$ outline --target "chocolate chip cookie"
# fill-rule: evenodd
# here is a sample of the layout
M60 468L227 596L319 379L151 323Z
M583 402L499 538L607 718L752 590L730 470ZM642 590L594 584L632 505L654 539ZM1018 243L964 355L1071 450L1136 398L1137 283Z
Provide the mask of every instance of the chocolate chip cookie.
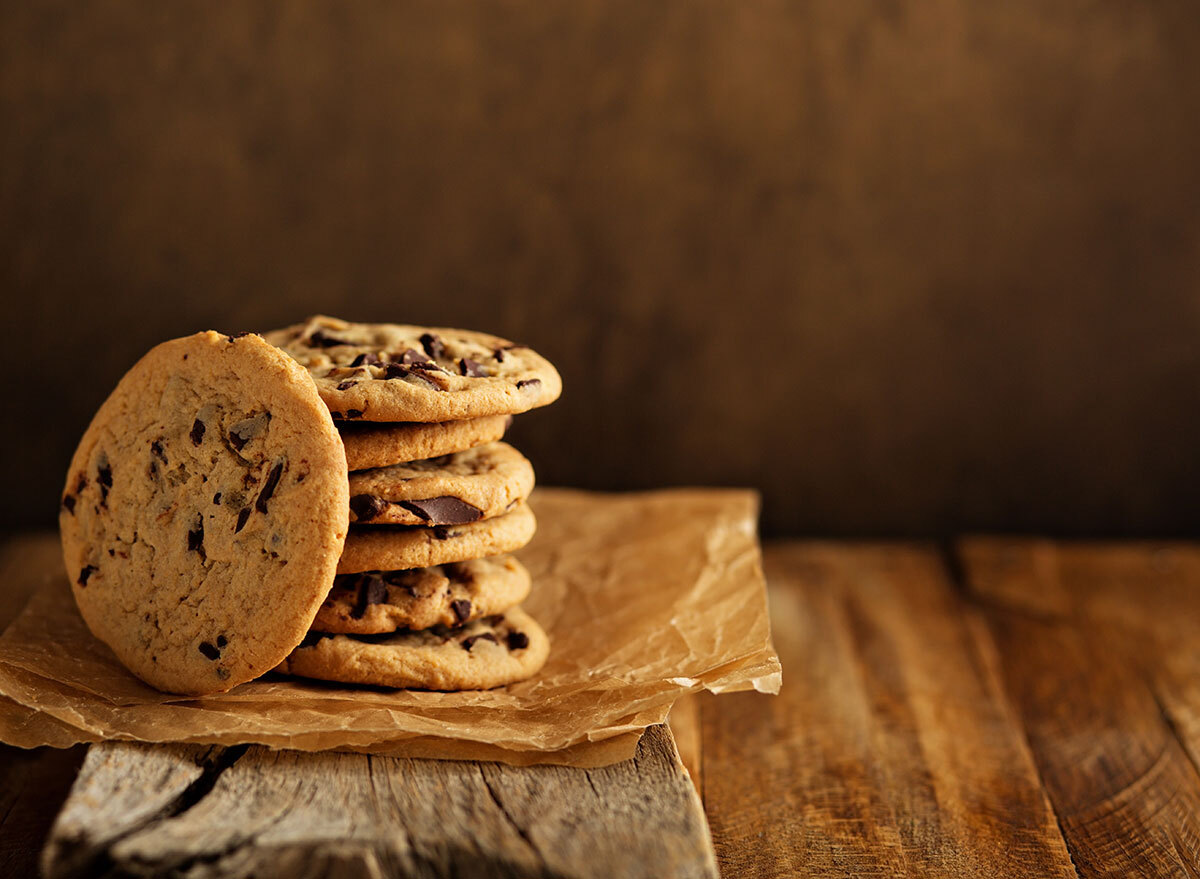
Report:
M512 420L510 416L491 416L447 422L415 423L339 422L339 431L346 449L347 465L351 471L382 467L449 454L501 439Z
M549 640L538 624L518 607L501 614L489 616L455 629L440 626L422 631L373 636L313 633L276 668L279 672L322 680L390 687L441 690L486 689L525 680L542 668L549 652Z
M337 419L395 422L437 422L519 413L553 402L561 392L561 379L551 363L529 348L489 334L464 330L403 325L350 323L326 316L316 316L301 324L267 333L267 340L283 349L310 371L321 395Z
M416 525L444 525L463 524L502 515L528 496L534 485L534 472L528 460L512 446L501 441L441 457L349 473L351 522L357 523Z
M385 570L399 570L445 564L513 552L528 543L536 529L536 519L526 503L520 501L512 511L497 517L460 525L424 527L382 526L357 526L351 529L337 567L338 574Z
M124 377L94 417L72 458L61 503L60 524L65 564L83 620L132 672L159 690L196 695L225 691L274 667L299 644L331 586L348 525L347 471L341 439L307 371L257 335L229 336L208 332L160 344L143 357Z
M437 625L458 626L479 618L502 612L524 600L530 591L530 575L523 565L509 554L495 557L404 571L375 571L339 576L311 626L314 631L349 634L378 634L404 629L425 629Z

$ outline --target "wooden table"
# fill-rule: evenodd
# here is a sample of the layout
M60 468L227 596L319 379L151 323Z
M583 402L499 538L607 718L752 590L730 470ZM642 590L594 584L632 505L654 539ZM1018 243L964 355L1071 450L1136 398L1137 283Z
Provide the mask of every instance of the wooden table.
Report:
M682 704L672 719L676 743L701 794L722 876L1200 876L1200 544L1069 543L991 538L963 540L951 547L906 543L776 543L766 550L775 638L785 669L782 695L708 695ZM593 843L652 819L660 843L637 860L646 875L705 874L705 857L676 848L696 836L677 782L670 734L654 729L635 762L601 771L570 770L550 787L577 785L572 821L553 803L536 810L547 775L475 764L411 765L405 773L444 781L427 789L424 819L444 815L449 834L474 799L445 772L477 771L500 808L481 819L509 825L472 827L478 840L523 838L531 850L566 854L537 862L477 861L495 874L605 875ZM0 876L32 875L43 842L84 757L83 747L65 751L0 751ZM397 862L376 858L365 868L347 852L323 860L303 851L311 875L395 874ZM285 763L290 777L321 770L322 756L283 753L254 757L262 765ZM13 541L5 552L5 566L19 562L25 542ZM412 832L410 811L395 813L395 833ZM447 863L424 862L414 875L448 873ZM213 786L185 784L193 801L212 796ZM664 801L638 794L666 790Z

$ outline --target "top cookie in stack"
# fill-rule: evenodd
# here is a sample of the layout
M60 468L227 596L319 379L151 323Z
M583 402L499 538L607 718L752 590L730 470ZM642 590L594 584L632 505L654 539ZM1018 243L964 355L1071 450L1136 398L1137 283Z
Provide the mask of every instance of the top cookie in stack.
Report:
M338 567L338 577L306 640L280 666L281 671L320 679L387 686L462 689L496 686L527 678L543 665L549 648L545 633L517 606L529 591L529 575L509 553L528 542L537 526L525 500L534 485L533 469L523 455L500 440L514 415L554 401L562 390L555 367L531 349L479 332L388 324L356 324L318 315L301 324L268 333L264 337L307 368L341 432L348 466L351 528Z

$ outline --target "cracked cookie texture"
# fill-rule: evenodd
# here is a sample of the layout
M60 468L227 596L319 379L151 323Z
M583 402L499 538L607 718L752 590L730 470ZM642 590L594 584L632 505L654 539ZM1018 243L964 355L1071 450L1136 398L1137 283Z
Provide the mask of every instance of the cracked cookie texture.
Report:
M273 668L301 642L332 584L348 527L349 499L345 453L335 425L308 372L283 352L252 333L234 337L207 331L156 346L126 374L93 418L71 461L59 512L64 561L78 607L87 625L136 676L162 691L198 695L225 691Z
M319 314L300 324L267 333L265 339L290 354L311 373L321 396L338 419L386 422L440 422L519 413L554 402L561 392L561 378L551 363L530 348L490 334L467 330L381 323L353 323Z

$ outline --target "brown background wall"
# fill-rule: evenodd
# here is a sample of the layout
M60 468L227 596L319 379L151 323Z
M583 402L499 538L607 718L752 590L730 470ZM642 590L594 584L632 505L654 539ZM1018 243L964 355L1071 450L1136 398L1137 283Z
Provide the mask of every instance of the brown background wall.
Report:
M513 438L535 460L541 481L613 489L692 483L759 485L765 492L767 532L935 534L974 529L1107 533L1195 531L1200 417L1200 16L1193 3L900 0L885 3L640 0L533 2L13 3L0 4L0 288L14 321L0 350L11 399L0 457L7 524L49 523L67 458L88 417L126 367L156 341L202 328L269 328L312 313L481 327L531 343L560 364L568 390L558 405L518 421Z

